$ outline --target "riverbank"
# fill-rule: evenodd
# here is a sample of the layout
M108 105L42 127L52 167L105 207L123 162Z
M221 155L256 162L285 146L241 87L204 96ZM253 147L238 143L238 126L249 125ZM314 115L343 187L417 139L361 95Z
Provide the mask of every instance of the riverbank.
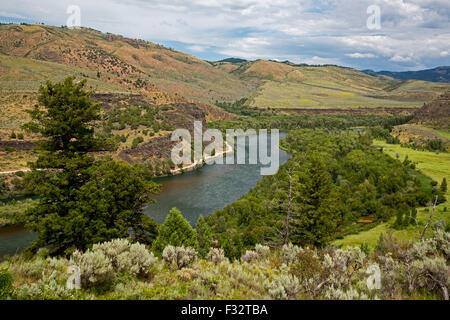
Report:
M14 199L7 202L0 202L0 229L11 226L19 224L23 224L25 221L25 214L26 210L35 204L37 200L32 199L28 197L27 199L17 200Z
M224 150L212 156L204 156L202 160L199 160L195 161L191 164L184 167L170 170L171 174L173 175L177 175L194 170L199 167L203 166L204 164L209 162L213 163L213 161L227 154L232 154L234 151L232 147L226 142L225 142L227 147L226 150Z

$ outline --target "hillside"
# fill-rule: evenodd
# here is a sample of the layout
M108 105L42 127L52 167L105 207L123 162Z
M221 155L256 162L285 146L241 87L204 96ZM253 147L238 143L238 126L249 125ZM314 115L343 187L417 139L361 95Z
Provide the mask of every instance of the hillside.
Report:
M418 112L415 117L414 121L420 124L430 126L434 128L439 129L446 131L450 131L450 92L446 92L437 98L424 105Z
M262 85L250 95L248 105L252 107L265 108L276 108L287 110L350 108L366 108L419 107L425 102L431 100L450 88L450 84L444 84L413 80L407 81L402 81L386 77L372 76L354 69L330 65L318 66L298 65L287 62L282 62L259 60L248 62L233 61L231 62L222 61L214 63L215 67L223 71L237 75L244 80L258 79L263 81Z
M248 94L253 89L254 84L242 81L230 74L221 72L209 63L186 54L152 43L111 34L107 34L88 28L72 29L43 25L14 25L0 25L0 53L7 55L57 63L99 72L99 80L120 85L130 90L137 89L152 91L153 85L166 92L205 102L210 102L216 100L235 100Z
M386 76L401 80L418 80L434 82L450 83L450 66L442 66L436 68L416 71L396 72L386 71L382 71L376 72L372 70L363 70L364 73L375 76Z

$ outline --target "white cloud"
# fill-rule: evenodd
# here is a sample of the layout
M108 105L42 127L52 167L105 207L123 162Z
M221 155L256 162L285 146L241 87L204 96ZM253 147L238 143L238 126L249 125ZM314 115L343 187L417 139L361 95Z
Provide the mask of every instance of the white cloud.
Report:
M376 56L374 54L370 53L363 53L355 52L357 53L344 54L347 56L353 58L375 58Z
M186 47L190 50L196 52L203 52L208 48L206 47L197 45L193 45L193 46Z
M395 55L391 58L390 59L391 61L400 62L408 62L412 61L413 57L411 56L407 56Z

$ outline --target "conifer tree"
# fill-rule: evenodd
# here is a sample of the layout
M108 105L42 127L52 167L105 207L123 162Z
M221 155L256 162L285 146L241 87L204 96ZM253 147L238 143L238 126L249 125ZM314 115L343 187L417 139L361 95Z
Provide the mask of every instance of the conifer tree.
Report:
M212 235L211 228L208 224L203 216L200 216L196 225L197 238L198 246L198 250L201 257L205 257L208 253L210 251L212 239Z
M155 254L160 256L167 245L178 246L184 246L188 247L197 248L197 237L196 232L189 223L182 215L180 211L176 208L172 208L164 223L160 228L158 236L154 242L152 248L152 250Z
M48 81L46 85L40 87L39 105L29 111L32 121L24 125L28 129L43 136L38 148L38 160L30 166L34 169L30 174L30 180L36 186L35 190L39 196L39 203L27 211L28 227L39 235L30 248L34 250L44 246L48 247L52 254L68 254L76 249L84 250L93 244L122 237L147 238L155 237L154 228L143 214L142 209L145 204L150 201L149 194L159 192L159 186L152 182L144 179L144 169L109 160L98 161L89 153L103 149L105 141L96 137L93 128L100 115L100 105L90 101L91 92L84 91L85 80L75 84L72 76L62 82L54 84Z
M443 193L446 193L447 191L447 181L445 177L444 177L441 184L440 189Z

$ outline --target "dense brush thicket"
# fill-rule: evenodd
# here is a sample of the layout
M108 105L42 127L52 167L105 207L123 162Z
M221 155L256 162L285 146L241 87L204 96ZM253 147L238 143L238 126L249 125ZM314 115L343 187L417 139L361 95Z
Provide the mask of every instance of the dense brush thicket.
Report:
M197 252L194 248L169 246L164 249L163 259L158 259L143 244L132 244L123 238L95 245L92 249L85 252L74 252L69 259L48 257L44 248L30 261L18 256L0 264L0 298L37 299L340 299L404 299L417 298L448 299L448 288L450 284L450 270L448 266L450 255L450 234L438 230L433 238L413 243L401 242L389 235L380 237L377 248L371 252L366 252L357 247L351 247L344 249L328 247L323 249L296 246L289 243L277 249L259 245L248 251L239 259L232 262L225 257L222 248L212 248L205 259L197 259ZM68 269L75 265L80 266L81 290L67 290L66 283L69 278Z
M340 130L356 127L378 127L390 129L394 126L403 124L409 122L413 117L413 115L403 115L399 114L389 115L361 114L363 115L353 114L338 115L322 114L303 114L301 115L278 115L251 117L241 117L235 120L224 120L208 123L208 127L215 128L223 130L232 128L249 129L268 129L291 130L302 128L308 129L317 128L342 129Z

